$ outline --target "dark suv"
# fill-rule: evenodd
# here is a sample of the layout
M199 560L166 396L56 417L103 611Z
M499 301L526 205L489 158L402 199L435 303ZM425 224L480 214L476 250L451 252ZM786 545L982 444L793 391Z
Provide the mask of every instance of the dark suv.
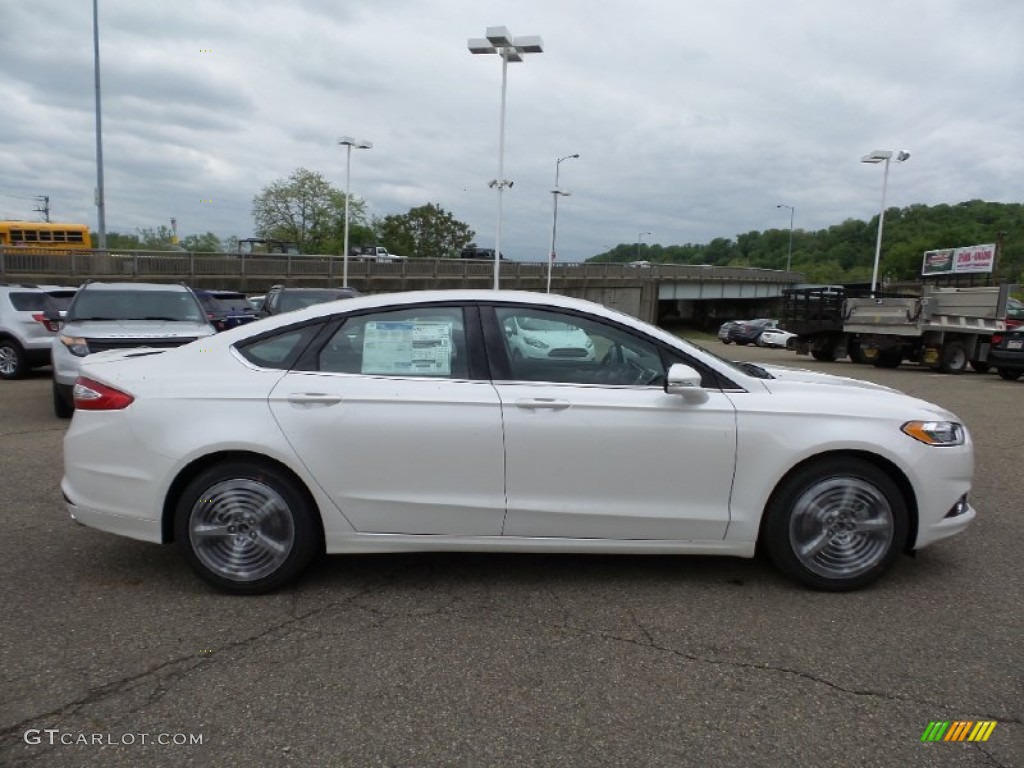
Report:
M458 258L465 259L489 260L493 261L495 252L493 248L481 248L474 245L470 245L462 249ZM502 253L499 260L507 260Z
M343 299L353 298L360 295L354 288L310 288L275 285L267 293L260 310L260 316L264 317L305 308L317 304Z
M196 290L195 293L207 315L207 318L217 331L222 331L248 323L260 317L258 312L249 301L244 293L235 291L217 290Z

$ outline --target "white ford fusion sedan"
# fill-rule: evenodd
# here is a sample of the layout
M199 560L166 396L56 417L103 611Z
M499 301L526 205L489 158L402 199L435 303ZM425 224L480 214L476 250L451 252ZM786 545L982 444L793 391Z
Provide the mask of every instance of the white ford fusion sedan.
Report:
M70 515L83 525L151 542L176 543L198 575L225 591L262 593L292 581L320 552L485 551L752 555L761 547L784 573L810 587L844 591L871 583L899 556L964 530L976 514L968 499L973 473L972 438L956 416L937 406L881 386L802 370L734 364L631 317L587 301L534 293L458 290L364 296L283 314L169 350L138 349L97 353L84 361L74 392L76 410L64 444L63 491ZM531 357L515 354L512 328L557 328L594 353Z

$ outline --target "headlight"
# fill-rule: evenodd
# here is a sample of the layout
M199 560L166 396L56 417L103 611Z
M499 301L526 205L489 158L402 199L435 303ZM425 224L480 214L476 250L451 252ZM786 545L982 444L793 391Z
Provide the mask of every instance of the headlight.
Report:
M904 424L900 429L903 433L927 445L940 446L951 446L962 445L965 440L965 431L964 426L956 422L940 421L912 421Z
M87 356L89 352L86 340L80 337L73 337L61 334L59 338L71 354L81 357Z
M532 337L524 336L523 340L526 344L536 348L542 349L546 349L549 345L543 341Z

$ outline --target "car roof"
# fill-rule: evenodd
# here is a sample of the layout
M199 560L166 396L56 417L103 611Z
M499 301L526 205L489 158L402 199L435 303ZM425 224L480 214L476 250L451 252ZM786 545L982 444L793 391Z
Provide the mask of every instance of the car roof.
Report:
M165 291L169 290L186 292L190 290L188 287L177 283L152 283L118 282L109 283L101 282L91 282L83 285L82 288L86 288L91 291L96 290L110 290Z

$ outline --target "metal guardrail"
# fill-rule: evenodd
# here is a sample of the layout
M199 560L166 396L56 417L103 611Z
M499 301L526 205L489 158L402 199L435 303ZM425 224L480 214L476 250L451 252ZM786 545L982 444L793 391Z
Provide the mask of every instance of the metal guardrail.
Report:
M104 279L119 278L186 279L199 277L326 278L340 277L343 270L343 258L329 255L248 255L216 253L74 251L65 253L26 252L21 248L0 247L0 281L12 281L27 276L60 279ZM662 264L640 267L625 264L581 262L575 263L555 262L552 273L559 279L688 280L793 283L801 279L799 274L785 271L738 267ZM481 260L408 258L400 261L378 262L349 258L348 273L350 278L485 278L493 275L493 261ZM547 263L502 261L502 276L530 278L547 277Z

